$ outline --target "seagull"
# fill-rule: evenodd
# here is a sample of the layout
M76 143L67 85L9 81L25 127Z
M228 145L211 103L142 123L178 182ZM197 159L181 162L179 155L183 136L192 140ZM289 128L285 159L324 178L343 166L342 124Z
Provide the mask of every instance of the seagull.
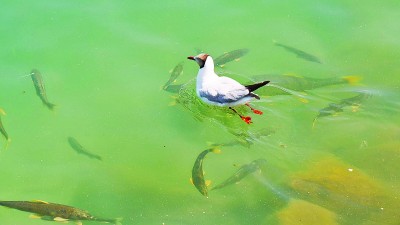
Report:
M188 59L196 61L200 68L197 76L196 85L196 92L200 99L206 103L222 107L228 107L236 113L242 120L248 124L252 123L251 121L251 117L239 114L232 106L245 105L247 106L256 114L262 115L262 112L253 108L249 104L250 101L256 99L261 99L258 95L252 92L269 83L271 81L265 81L249 85L243 85L231 78L217 75L214 70L214 62L211 56L204 53L202 53L196 56L189 56Z

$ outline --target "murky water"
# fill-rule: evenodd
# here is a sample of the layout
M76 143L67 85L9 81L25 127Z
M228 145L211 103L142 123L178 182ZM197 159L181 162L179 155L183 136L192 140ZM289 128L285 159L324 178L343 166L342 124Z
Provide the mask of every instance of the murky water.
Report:
M0 9L1 33L0 107L7 113L1 116L1 121L11 140L6 148L6 139L1 137L0 168L0 200L43 200L81 208L101 217L113 218L122 217L124 224L399 224L400 184L398 172L400 168L400 67L399 12L396 1L354 3L342 1L319 2L303 1L282 2L278 1L233 3L194 1L114 3L110 2L27 2L22 5L6 0ZM243 106L237 110L252 117L254 123L248 126L229 110L208 106L200 102L194 94L194 80L199 66L185 58L203 50L215 58L225 52L243 48L249 49L248 54L217 69L218 73L233 77L246 84L264 78L291 92L287 94L271 86L260 89L261 100L251 105L265 113L259 117ZM210 191L207 199L190 183L192 168L198 154L213 145L222 144L220 154L209 154L204 161L205 178L212 181L210 188L222 182L251 161L262 158L268 162L236 184ZM4 224L48 224L52 222L28 218L28 213L1 207L0 222ZM52 112L42 104L28 75L34 67L41 72L46 88L48 100L57 106ZM162 89L170 76L169 71L182 61L183 72L173 85L185 84L173 94ZM68 144L68 137L74 137L90 153L101 156L102 160L78 153ZM316 57L321 63L306 57L276 43L291 47ZM310 86L312 77L317 85L332 79L322 87ZM347 82L349 78L363 78L354 84ZM353 100L362 93L367 93L368 97ZM296 89L300 85L304 90Z

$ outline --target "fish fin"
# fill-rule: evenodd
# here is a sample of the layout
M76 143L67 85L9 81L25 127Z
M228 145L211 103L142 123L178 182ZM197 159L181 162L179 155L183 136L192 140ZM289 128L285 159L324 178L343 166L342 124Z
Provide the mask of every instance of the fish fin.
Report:
M122 225L122 222L120 222L124 219L122 218L116 218L114 224L115 225Z
M222 152L221 151L218 147L213 147L215 148L211 149L211 152L218 154Z
M193 178L191 178L189 179L191 184L194 185Z
M213 142L209 141L205 143L207 144L207 145L213 148L217 148L222 146L225 144L220 144Z
M60 217L54 217L53 220L57 222L67 222L70 220Z
M296 98L301 102L306 104L309 103L309 100L305 98L299 97Z
M354 112L358 112L360 107L359 105L358 105L351 106L352 110L350 111Z
M358 83L358 82L362 80L362 77L358 76L345 76L341 78L346 81L351 85L354 85Z
M29 215L29 218L32 219L40 219L43 217L40 215L36 214L33 214Z
M211 185L212 181L211 180L207 180L206 179L205 184L207 187Z
M39 203L48 204L50 204L48 202L41 200L32 200L31 202Z
M7 150L9 145L11 142L11 138L7 138L7 140L5 144L4 145L4 149Z
M216 146L216 144L214 142L208 141L205 143L209 146Z
M293 73L285 73L284 76L287 76L299 78L305 78L303 76Z
M83 225L81 221L77 220L79 221L76 221L76 224L79 225Z
M167 105L170 106L176 106L177 105L177 101L175 100L173 101L172 101Z
M0 115L1 113L4 117L6 115L6 111L5 113L4 109L0 108Z
M279 146L282 148L287 148L287 145L281 142L280 141Z
M53 109L57 106L55 104L48 102L46 102L44 103L46 107L47 107L51 110L55 110Z
M313 120L312 125L312 129L316 128L315 127L316 122L318 117L315 117Z

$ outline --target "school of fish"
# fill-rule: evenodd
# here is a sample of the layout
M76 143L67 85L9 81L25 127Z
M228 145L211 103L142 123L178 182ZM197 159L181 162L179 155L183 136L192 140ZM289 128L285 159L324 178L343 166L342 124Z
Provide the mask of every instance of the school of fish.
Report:
M238 138L229 144L216 145L205 150L200 153L195 160L192 170L192 175L191 180L196 189L204 196L209 197L209 190L213 190L222 189L228 186L236 184L249 175L257 171L262 171L263 166L268 162L264 159L257 159L249 163L242 166L228 178L219 184L209 188L210 184L205 178L203 168L205 159L208 153L219 153L222 146L227 147L239 144L249 147L254 141L263 136L273 133L273 129L266 131L253 131L236 129L234 125L228 125L223 121L227 114L225 111L224 116L214 118L226 127L229 132ZM341 76L329 78L316 78L288 75L276 75L267 75L247 76L247 81L257 82L266 80L270 80L272 88L262 89L257 93L260 95L270 96L279 95L292 95L299 92L304 92L326 86L344 84L352 84L357 83L361 78L357 76ZM92 216L89 212L70 206L37 200L35 201L0 201L0 205L6 207L28 212L33 214L32 218L39 218L45 220L61 222L73 221L80 225L85 221L89 221L102 222L116 224L121 224L121 219L108 219ZM169 80L161 87L165 91L177 94L177 102L182 104L189 108L198 119L213 117L216 108L206 106L200 113L196 112L198 105L198 99L192 98L188 101L181 99L185 89L192 88L189 83L174 84L182 76L184 68L184 63L180 62L171 70ZM353 97L344 99L336 103L332 103L327 107L321 109L313 122L313 126L318 118L329 116L344 110L342 109L349 106L358 107L367 99L372 95L370 93L364 92ZM50 110L54 110L56 105L50 102L48 99L42 75L37 69L32 69L30 74L36 94L44 105ZM245 48L227 52L215 58L215 65L221 69L224 69L226 64L238 60L250 51ZM101 156L91 152L81 145L76 138L71 136L66 138L66 141L75 152L91 159L104 160ZM288 45L275 42L276 46L282 48L298 57L307 61L322 64L322 62L318 57ZM11 139L3 123L3 118L6 114L4 109L0 107L0 132L6 140L7 146ZM234 76L236 74L223 70L218 73L230 76ZM13 125L6 123L7 127Z
M224 181L217 185L212 186L210 181L206 180L204 175L203 166L206 156L211 152L216 152L217 147L228 147L238 145L249 147L266 133L269 134L273 133L274 128L268 131L256 131L241 128L237 129L235 124L227 123L226 116L229 112L227 109L210 106L201 103L195 95L193 79L186 83L182 82L175 84L183 73L183 63L179 62L173 69L168 80L163 87L164 90L174 94L174 105L178 103L190 111L196 120L202 121L211 117L213 122L219 122L230 133L235 136L235 140L229 143L216 145L201 152L196 159L192 171L192 176L191 181L199 192L204 196L208 197L209 190L221 189L230 185L236 184L245 177L257 171L262 171L262 167L268 162L264 159L258 159L242 166L231 176ZM328 86L339 85L356 85L362 78L356 75L336 76L328 78L320 78L308 77L297 75L274 74L252 75L246 76L234 73L225 69L225 65L233 61L237 61L250 51L245 48L227 52L215 58L215 66L221 69L216 73L221 76L226 76L240 79L248 83L252 83L260 82L267 80L271 81L268 88L258 90L257 94L261 96L267 96L288 95L293 96L305 103L309 102L305 93L308 91ZM369 98L371 94L361 93L351 98L344 99L337 104L333 103L321 110L312 123L314 127L317 118L328 116L341 111L344 107L349 106L355 107L360 106L362 102ZM294 54L299 58L309 62L322 64L322 60L314 55L291 46L274 41L274 45ZM221 110L221 117L217 112ZM201 53L204 51L198 50L197 53Z
M85 210L69 206L56 203L51 203L39 200L33 201L0 201L0 205L5 207L27 212L32 213L31 218L38 218L43 220L61 222L73 221L78 225L82 225L82 221L92 221L120 225L122 218L112 219L108 219L94 216ZM47 108L53 111L56 105L50 102L48 99L42 75L37 69L33 69L29 75L31 77L36 94ZM102 157L96 154L90 152L84 147L73 137L68 137L67 141L73 150L80 154L93 159L102 160ZM11 140L2 121L2 117L6 115L5 109L0 108L0 132L6 140L5 148L7 148Z

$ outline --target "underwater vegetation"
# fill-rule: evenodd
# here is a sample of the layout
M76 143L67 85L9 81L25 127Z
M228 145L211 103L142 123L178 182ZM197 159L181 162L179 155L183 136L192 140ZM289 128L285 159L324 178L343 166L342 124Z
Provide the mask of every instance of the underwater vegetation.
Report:
M389 191L382 183L367 175L357 168L347 164L336 157L331 156L320 159L311 165L306 170L293 174L289 185L299 197L330 210L340 213L342 215L350 215L347 219L351 221L352 218L367 218L371 221L378 223L385 217L384 224L397 224L400 218L393 205L400 206L400 201L389 194ZM380 216L376 217L378 213Z
M283 209L276 213L279 221L279 224L284 225L318 225L322 224L327 225L338 225L338 215L331 211L325 208L300 199L291 199L288 205Z

